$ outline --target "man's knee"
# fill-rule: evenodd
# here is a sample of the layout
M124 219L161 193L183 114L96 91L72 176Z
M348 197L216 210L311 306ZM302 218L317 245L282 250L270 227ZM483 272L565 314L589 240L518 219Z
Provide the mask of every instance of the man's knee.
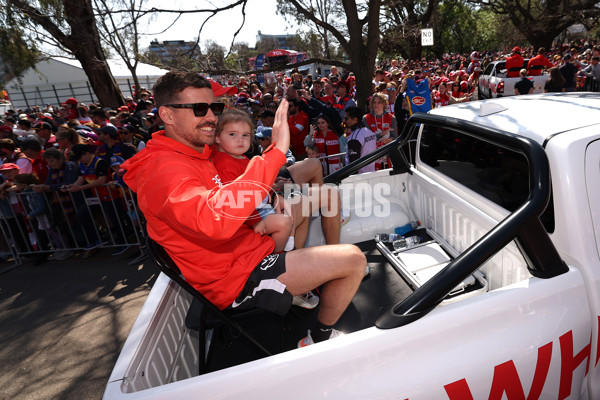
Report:
M272 214L267 217L269 220L268 222L270 230L281 232L291 232L293 224L290 216L283 214Z
M344 244L339 246L344 246L343 250L344 258L344 263L351 269L355 272L363 273L367 263L365 255L363 253L357 246L349 244Z

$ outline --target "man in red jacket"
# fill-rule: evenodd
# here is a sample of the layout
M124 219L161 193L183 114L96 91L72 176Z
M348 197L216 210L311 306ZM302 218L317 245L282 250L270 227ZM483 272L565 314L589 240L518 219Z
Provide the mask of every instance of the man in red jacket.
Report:
M179 267L188 282L221 309L230 308L240 309L259 307L283 314L290 308L292 296L303 294L321 285L321 305L316 324L299 345L307 345L340 335L333 327L356 293L366 267L366 259L359 249L352 245L330 245L302 249L280 254L273 254L274 242L272 238L255 233L244 221L257 207L255 192L272 185L281 166L286 162L285 153L289 146L290 134L287 122L288 102L283 100L277 111L272 136L274 144L265 149L262 156L253 157L244 174L225 186L211 161L217 118L225 106L216 102L209 81L195 73L170 72L159 78L153 89L156 106L166 129L154 134L147 147L125 162L121 167L127 170L124 179L128 186L138 194L138 203L147 220L148 235L163 246Z
M505 65L507 73L507 78L515 77L519 77L520 70L523 68L524 60L521 54L521 50L519 46L512 48L512 55L506 59Z
M298 103L300 100L293 98L289 100L289 116L288 121L290 133L291 150L297 161L306 158L306 150L304 144L304 139L309 132L309 117L305 112L300 110Z
M541 75L542 70L546 68L550 68L554 65L545 57L546 50L544 47L540 47L538 51L538 55L530 59L527 65L527 75L532 76L537 76Z

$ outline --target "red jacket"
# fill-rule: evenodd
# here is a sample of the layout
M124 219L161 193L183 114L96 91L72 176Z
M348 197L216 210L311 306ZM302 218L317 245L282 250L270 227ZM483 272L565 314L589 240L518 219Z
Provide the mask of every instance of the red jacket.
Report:
M524 61L523 57L519 53L514 53L513 55L507 58L505 62L505 66L507 71L507 78L514 77L519 77L520 71L523 67ZM511 69L515 69L512 72Z
M269 255L274 250L274 242L270 237L257 234L244 222L256 208L255 201L243 201L256 198L251 193L272 185L280 168L286 161L284 154L274 147L268 148L261 157L254 157L243 175L230 184L222 185L220 177L211 161L211 148L206 145L202 153L165 136L164 130L153 134L146 147L122 165L127 171L123 177L127 185L138 194L139 207L146 217L149 236L162 245L181 270L187 281L220 308L224 309L233 302L241 290L251 272L265 256ZM239 180L256 182L256 184L240 183Z
M288 118L288 123L290 130L290 143L293 154L297 157L301 156L306 155L306 150L304 144L304 139L309 131L309 118L307 114L303 111L299 111L296 115L293 115ZM302 129L299 129L299 126L302 126Z
M542 71L543 67L550 68L554 65L543 55L539 54L534 57L530 59L527 66L528 74L532 76L537 76L541 75L541 71ZM541 66L542 68L532 68L536 66Z

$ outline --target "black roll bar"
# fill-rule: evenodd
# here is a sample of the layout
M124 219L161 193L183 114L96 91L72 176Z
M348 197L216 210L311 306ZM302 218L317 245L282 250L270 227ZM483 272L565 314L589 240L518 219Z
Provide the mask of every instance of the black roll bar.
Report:
M377 328L388 329L405 325L422 317L435 308L455 287L513 240L521 251L527 262L529 271L533 276L546 279L568 272L568 267L561 258L539 218L547 207L551 193L550 170L547 157L541 145L528 138L471 122L450 117L427 114L415 114L409 119L402 136L368 156L353 163L329 176L331 182L340 181L346 176L380 157L393 154L402 158L408 163L400 149L418 130L419 124L454 130L472 137L524 155L528 161L529 171L529 195L525 202L469 248L452 261L448 265L411 295L380 316L376 322Z

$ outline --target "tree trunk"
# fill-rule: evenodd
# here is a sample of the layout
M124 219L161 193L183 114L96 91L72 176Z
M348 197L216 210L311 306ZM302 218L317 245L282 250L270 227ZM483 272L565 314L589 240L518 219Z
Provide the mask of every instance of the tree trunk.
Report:
M544 47L547 49L551 49L554 38L561 32L542 32L536 31L538 32L523 32L528 40L537 51L540 47Z
M66 49L70 51L81 64L99 101L103 107L116 108L124 104L124 99L107 64L105 55L102 49L94 15L91 0L57 0L58 4L62 4L64 12L64 18L70 29L68 34L48 16L24 0L9 0L10 4L17 10L27 15L33 23L42 27L58 42Z
M117 85L108 65L103 51L100 44L98 31L94 18L91 0L81 0L75 1L67 0L63 0L65 11L65 17L71 28L71 44L70 49L75 57L81 64L89 80L91 86L103 107L117 108L125 103L121 92Z
M362 23L358 18L356 10L356 5L354 1L344 0L344 7L346 12L350 39L346 49L351 60L351 66L356 78L356 96L355 100L359 108L366 110L367 98L373 94L371 83L373 79L375 68L375 62L380 41L379 16L381 0L372 0L370 3L369 11L366 17L367 21L367 36L363 37Z

